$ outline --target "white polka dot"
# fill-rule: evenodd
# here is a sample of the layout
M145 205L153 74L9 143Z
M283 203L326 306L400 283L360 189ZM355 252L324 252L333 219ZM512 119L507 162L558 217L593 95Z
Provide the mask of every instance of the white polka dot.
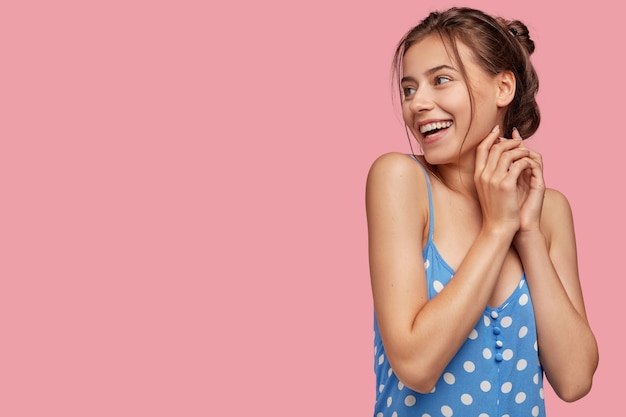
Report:
M436 384L430 392L431 394L435 392L436 390Z
M521 280L519 284L519 288L522 288L524 286L525 282L525 280Z
M381 394L384 389L384 384L380 384L379 389L379 391Z
M510 415L509 414L505 414L501 417L510 417Z
M452 408L446 405L445 405L441 407L441 413L446 417L450 417L453 415L453 411Z
M482 413L477 417L491 417L486 413Z
M455 377L452 373L446 372L443 376L444 381L448 384L451 385L455 383Z
M534 350L537 351L538 351L538 346L536 341L533 346Z
M501 326L504 328L508 328L512 323L512 318L509 316L502 318L501 322Z
M382 365L384 362L384 354L381 354L378 359L378 365Z
M474 340L478 338L478 333L476 329L473 329L470 333L468 337L469 339Z
M463 368L464 368L466 372L471 373L475 370L475 364L471 361L466 361L465 363L464 361Z
M398 413L394 411L392 415L392 417L398 417Z
M544 399L544 390L542 387L539 392L540 398Z
M510 349L505 349L502 354L503 359L508 361L509 360L513 357L513 351Z
M526 394L523 392L521 392L517 394L515 398L515 402L518 404L520 404L524 402L526 398Z
M537 374L536 373L533 377L533 381L536 385L537 384L539 383L539 375Z
M425 270L426 269L428 269L430 265L429 259L425 259L427 260L424 263Z
M465 393L467 394L461 394L461 402L465 405L471 405L473 401L473 399L470 394Z
M534 406L531 410L531 414L533 417L537 417L539 414L539 406Z
M431 415L427 413L423 413L421 417L431 417Z
M521 371L525 369L526 369L527 365L527 361L524 359L520 359L517 363L517 367L516 365L517 370Z
M529 298L527 294L523 294L519 299L519 304L522 306L526 305L528 303L529 299Z
M397 385L398 389L398 390L402 390L404 387L404 385L400 380Z
M393 372L393 370L391 367L388 371L388 377L392 377L391 376Z
M489 327L491 322L491 321L489 317L485 315L484 317L483 315L483 320L485 327Z
M384 417L384 414L382 412L378 412L380 413L377 413L376 417Z
M512 390L512 386L511 382L504 382L506 383L502 384L501 389L502 393L508 393Z
M374 355L377 355L378 347L376 346L374 346Z
M392 397L388 397L387 400L387 407L390 407L392 403Z
M407 407L411 407L416 404L416 399L413 395L409 395L405 398L404 402Z
M521 326L519 330L518 335L519 338L524 338L528 333L528 328L525 326Z
M483 392L487 392L491 389L491 385L490 382L485 380L480 383L480 388Z
M486 359L490 359L492 357L492 353L490 349L489 348L485 348L484 350L483 348L483 357Z
M444 286L440 281L436 280L433 283L433 287L436 292L438 293L442 290Z

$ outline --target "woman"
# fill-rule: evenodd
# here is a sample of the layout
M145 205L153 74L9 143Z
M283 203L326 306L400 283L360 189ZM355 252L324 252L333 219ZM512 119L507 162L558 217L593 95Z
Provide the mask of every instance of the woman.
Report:
M566 401L575 401L589 392L598 361L597 343L587 320L577 267L577 257L571 209L567 200L559 191L545 188L541 156L524 145L523 139L533 134L541 122L535 96L539 84L529 57L535 48L524 23L509 21L470 8L454 8L431 14L405 35L398 45L394 61L406 127L422 149L424 155L384 154L373 163L368 176L366 193L371 279L375 312L375 365L377 389L374 417L431 416L544 416L543 373L559 397Z

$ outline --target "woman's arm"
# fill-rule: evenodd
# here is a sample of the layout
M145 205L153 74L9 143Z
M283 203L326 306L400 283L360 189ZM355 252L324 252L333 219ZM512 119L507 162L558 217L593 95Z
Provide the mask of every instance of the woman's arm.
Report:
M552 190L546 190L542 211L539 231L521 231L515 236L514 244L522 260L533 302L536 318L540 359L547 377L558 396L566 401L575 401L588 393L591 387L593 375L598 365L598 351L596 341L587 320L578 273L576 244L571 210L567 199L559 192Z
M415 161L403 154L387 154L375 161L368 175L366 194L371 282L378 323L388 360L400 380L411 389L424 393L430 392L446 366L464 342L482 314L495 285L503 262L518 226L508 221L514 217L502 207L511 205L511 199L501 196L512 196L517 208L516 177L526 167L524 163L509 171L510 162L520 158L524 152L513 150L518 146L511 141L497 146L495 153L490 151L495 135L481 152L486 164L484 182L489 183L492 189L483 192L482 206L488 218L453 278L437 296L428 301L424 261L422 257L424 232L428 224L428 193L424 173ZM501 157L506 161L502 164L496 164ZM488 157L496 161L486 162Z

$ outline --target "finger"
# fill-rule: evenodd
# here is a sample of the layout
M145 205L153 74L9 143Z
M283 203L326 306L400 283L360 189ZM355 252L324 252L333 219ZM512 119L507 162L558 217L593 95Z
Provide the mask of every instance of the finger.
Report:
M521 142L520 140L510 139L504 139L503 141L495 145L490 149L487 161L484 170L487 173L493 173L504 165L507 169L511 162L522 157L527 156L528 150L520 146ZM506 172L506 169L500 169L501 172ZM516 152L509 154L508 153L515 150ZM502 161L504 157L504 163Z
M537 162L538 166L539 169L543 170L543 162L541 154L528 148L522 145L519 146L523 148L530 150L529 151L528 157L532 159Z
M515 126L512 131L512 135L511 139L523 140L521 139L523 139L519 133L519 132ZM498 143L507 140L507 138L503 137L499 137L497 141L495 142Z
M476 151L475 164L475 172L480 173L483 171L486 164L489 153L489 151L498 138L498 134L500 130L498 125L496 125L483 141L479 144Z
M543 168L543 163L541 154L532 150L530 150L529 157L536 161L541 166L539 167Z
M527 170L533 171L533 165L537 166L537 163L531 159L527 157L516 160L512 163L509 168L505 176L505 182L509 182L512 184L516 184L521 175Z
M531 165L531 184L533 188L545 188L545 182L543 174L543 168L541 162L529 157L532 162Z
M511 165L509 170L507 174L507 179L515 179L515 182L522 174L522 173L530 171L531 177L531 182L533 183L533 187L542 186L544 185L543 173L540 164L535 160L529 157L525 157L518 160L514 161Z
M517 147L502 153L499 159L495 168L494 174L498 175L499 174L503 176L510 170L512 164L520 160L529 156L529 150L525 148L521 148Z
M518 142L520 147L524 147L523 143L523 139L518 130L515 126L512 130L512 135L511 139L516 140L514 141Z

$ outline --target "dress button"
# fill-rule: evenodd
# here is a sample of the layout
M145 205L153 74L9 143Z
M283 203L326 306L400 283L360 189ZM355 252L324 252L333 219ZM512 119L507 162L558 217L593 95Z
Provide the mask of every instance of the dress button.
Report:
M503 343L502 340L497 340L496 342L496 346L497 348L501 348L503 347Z
M495 327L493 328L493 332L495 335L499 335L501 333L501 329L499 327Z
M496 362L500 362L504 359L503 358L501 353L497 353L495 356L495 357Z
M498 314L497 311L492 311L491 313L491 317L494 319L497 319L498 318Z

